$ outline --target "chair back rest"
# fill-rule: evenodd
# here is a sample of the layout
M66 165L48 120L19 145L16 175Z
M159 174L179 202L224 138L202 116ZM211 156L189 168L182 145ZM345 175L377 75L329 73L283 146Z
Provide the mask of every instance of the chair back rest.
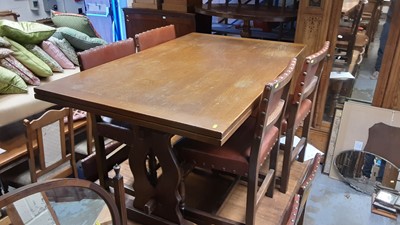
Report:
M77 53L81 71L83 71L102 64L133 54L136 52L133 38L128 38L128 39L112 43L105 45L99 46Z
M325 60L329 49L330 42L326 40L322 49L315 53L306 57L302 67L301 74L298 76L292 101L292 104L300 105L303 100L307 98L313 101L315 97L310 94L315 93L319 82L319 78L322 73L324 64L324 58Z
M289 91L292 78L297 60L293 58L285 69L277 78L270 82L265 85L263 93L260 100L258 111L255 133L254 138L254 142L252 148L252 152L259 148L262 141L264 137L265 132L273 126L280 128L280 125L276 125L281 123L284 113Z
M299 194L295 194L292 199L290 207L289 215L285 215L287 219L286 220L286 225L293 225L297 224L297 220L299 217L300 196Z
M300 196L299 211L298 215L303 213L305 209L306 204L311 188L312 183L315 178L317 171L321 161L322 155L319 153L317 153L314 158L312 162L309 166L307 170L305 178L302 183L299 189L298 193ZM297 217L298 221L299 217Z
M174 39L176 38L175 27L173 24L153 29L140 33L135 35L136 46L138 52L155 46Z
M29 154L29 164L31 179L32 182L37 182L38 178L45 175L49 178L53 178L66 177L72 174L77 178L77 171L75 162L74 141L74 135L72 114L72 110L69 108L64 108L60 110L50 110L44 113L40 118L30 121L25 118L24 123L26 127L27 147ZM37 146L37 158L35 153L36 151L34 146ZM65 137L67 133L68 139Z

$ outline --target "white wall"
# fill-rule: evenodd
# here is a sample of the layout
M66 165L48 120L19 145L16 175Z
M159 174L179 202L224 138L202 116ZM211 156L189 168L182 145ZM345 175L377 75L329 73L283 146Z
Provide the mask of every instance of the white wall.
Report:
M0 0L0 10L11 10L19 14L21 16L17 19L20 21L32 21L40 19L49 18L50 14L44 11L43 0L39 0L39 10L30 10L29 0ZM75 2L74 0L57 0L58 11L76 13L78 13L78 8L82 8L84 11L84 1Z

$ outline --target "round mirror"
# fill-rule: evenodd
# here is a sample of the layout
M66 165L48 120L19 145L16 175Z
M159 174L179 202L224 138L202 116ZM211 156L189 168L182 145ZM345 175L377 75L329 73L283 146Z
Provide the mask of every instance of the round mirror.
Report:
M120 224L120 220L116 206L109 193L97 185L88 181L75 179L62 179L39 183L32 184L18 189L5 195L0 197L1 216L3 221L10 221L3 224L18 224L41 225L45 224L68 225L95 225L100 224L105 225Z
M335 163L335 167L341 175L344 181L354 188L358 190L367 194L373 194L376 186L382 186L393 189L400 190L400 185L397 185L398 172L398 168L391 163L384 159L376 155L366 152L362 151L348 150L350 151L345 151L336 156Z

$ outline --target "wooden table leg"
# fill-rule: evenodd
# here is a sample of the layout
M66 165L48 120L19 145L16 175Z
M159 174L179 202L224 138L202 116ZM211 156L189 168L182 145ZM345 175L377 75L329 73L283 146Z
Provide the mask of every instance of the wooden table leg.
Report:
M129 155L129 161L130 167L134 176L134 182L133 187L135 191L134 207L139 210L150 216L155 215L155 218L162 218L177 224L193 224L184 219L179 208L181 197L178 191L181 175L179 167L171 146L171 139L172 135L141 127L135 127L135 133L134 144L135 148L132 154ZM151 175L153 171L149 171L149 165L148 160L153 154L158 160L162 174L154 180Z

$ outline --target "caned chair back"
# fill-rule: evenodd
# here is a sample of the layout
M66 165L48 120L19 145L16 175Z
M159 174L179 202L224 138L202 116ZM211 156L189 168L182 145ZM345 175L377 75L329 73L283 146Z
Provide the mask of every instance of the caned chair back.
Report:
M140 33L135 35L135 38L137 50L139 52L144 50L174 39L176 38L175 26L172 24L166 26L153 29Z
M71 175L77 178L77 173L75 161L74 144L74 134L72 116L72 110L69 108L64 108L60 110L50 110L44 113L40 118L30 121L25 118L24 123L26 127L27 147L29 154L29 164L31 181L32 183L42 179L46 180L56 178L67 177ZM37 157L35 147L35 143L37 147Z

